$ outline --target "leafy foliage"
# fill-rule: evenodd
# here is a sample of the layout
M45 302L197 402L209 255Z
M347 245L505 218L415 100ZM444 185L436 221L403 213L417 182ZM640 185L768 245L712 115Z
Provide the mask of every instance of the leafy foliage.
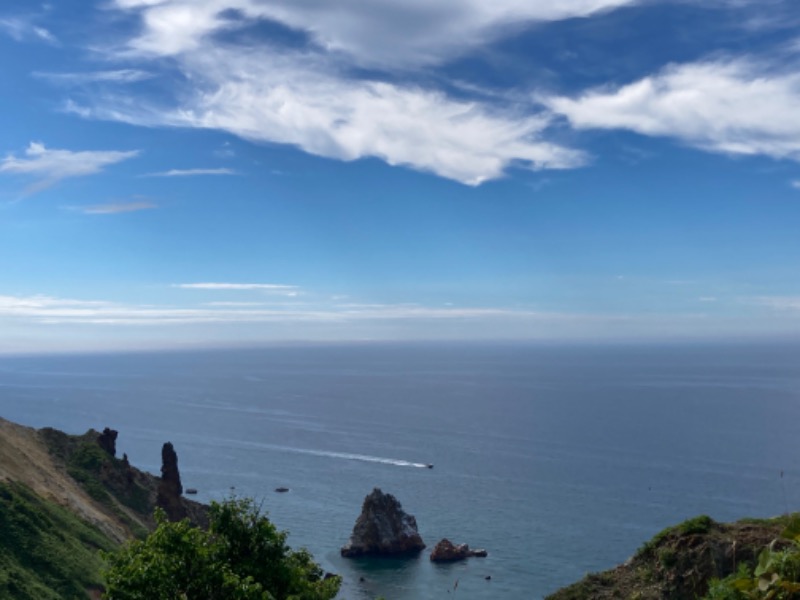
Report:
M773 544L763 550L759 556L758 563L753 570L743 564L737 573L722 580L713 580L710 584L706 600L800 600L800 522L795 515L784 531L782 536L793 541L789 547L776 550Z
M286 543L286 533L278 530L249 499L231 499L221 503L212 503L209 514L210 524L208 531L193 527L186 521L169 523L161 510L156 513L158 528L144 540L132 542L116 553L106 555L109 565L106 575L107 592L105 597L109 600L149 600L153 598L172 598L188 600L328 600L335 596L341 583L338 577L324 578L322 570L306 550L291 550Z

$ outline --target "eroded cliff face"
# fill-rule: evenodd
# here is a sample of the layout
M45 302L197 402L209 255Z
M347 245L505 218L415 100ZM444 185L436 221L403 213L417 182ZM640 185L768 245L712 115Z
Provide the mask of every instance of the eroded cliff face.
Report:
M85 521L97 527L110 538L120 542L130 538L132 534L130 528L124 524L90 496L84 487L68 473L63 456L50 452L50 447L46 440L46 433L22 426L0 418L0 481L21 483L43 498L65 507Z
M81 519L95 526L111 539L121 542L144 534L155 527L153 512L157 504L159 490L164 488L167 516L178 518L189 517L193 522L202 525L206 522L206 507L181 496L182 488L177 467L177 455L171 445L165 468L166 480L132 467L125 456L121 459L115 458L117 432L107 428L102 434L92 429L82 435L72 435L50 428L38 430L16 424L0 418L0 481L15 482L26 486L41 497L67 508Z
M417 529L416 519L404 511L399 501L393 495L384 493L376 487L364 500L361 513L357 519L349 541L341 550L341 554L346 557L369 556L391 556L415 554L424 549L425 545Z
M583 579L548 596L546 600L601 600L623 598L636 598L640 600L683 600L703 597L708 591L711 578L723 578L735 572L743 564L754 566L762 550L771 545L775 548L791 544L788 540L781 539L781 533L788 523L788 517L765 520L748 520L728 524L718 523L705 516L695 518L665 530L644 545L636 554L623 564L604 572L591 574Z
M0 598L39 600L43 598L100 598L102 591L102 562L97 549L111 550L134 537L146 535L155 525L153 515L161 483L174 493L168 501L196 524L207 525L207 506L181 498L180 476L177 470L177 456L171 444L164 470L165 480L134 468L123 454L123 459L116 459L117 431L107 428L101 433L91 430L82 435L70 435L52 428L34 429L0 419Z

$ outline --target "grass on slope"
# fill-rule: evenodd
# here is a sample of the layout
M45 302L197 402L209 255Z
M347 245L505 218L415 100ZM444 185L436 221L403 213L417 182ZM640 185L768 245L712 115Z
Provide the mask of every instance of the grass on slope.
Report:
M87 589L100 587L102 562L97 550L110 550L116 547L115 543L95 528L80 520L67 509L43 499L22 484L10 482L0 482L0 567L0 597L25 600L58 600L87 599Z

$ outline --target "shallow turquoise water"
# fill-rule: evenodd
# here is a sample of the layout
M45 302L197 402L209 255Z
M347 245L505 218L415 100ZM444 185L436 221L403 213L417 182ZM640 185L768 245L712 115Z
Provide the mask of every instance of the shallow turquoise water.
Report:
M207 352L0 359L0 415L31 426L52 425L75 433L108 425L121 431L118 446L137 466L158 473L161 443L172 440L178 451L184 486L198 488L200 500L220 499L231 493L257 497L279 527L291 530L290 544L308 546L325 568L345 576L344 597L358 600L382 595L389 599L540 597L590 572L622 562L660 528L703 512L721 520L778 514L800 503L800 442L796 432L800 418L800 346L549 347L517 345L349 345ZM431 565L426 554L412 560L342 560L337 552L349 535L364 496L375 486L394 494L417 519L422 536L431 547L442 537L489 549L489 557L447 566ZM277 486L290 487L290 493L275 494Z

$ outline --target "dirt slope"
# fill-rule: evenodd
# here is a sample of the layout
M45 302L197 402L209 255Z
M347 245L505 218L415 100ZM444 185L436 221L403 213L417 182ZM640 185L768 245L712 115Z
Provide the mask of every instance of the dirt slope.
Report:
M21 483L27 486L39 495L69 509L79 517L97 527L111 538L119 542L123 542L131 537L131 532L102 506L91 498L87 493L66 471L49 452L47 447L37 430L19 425L0 418L0 481L9 481Z

